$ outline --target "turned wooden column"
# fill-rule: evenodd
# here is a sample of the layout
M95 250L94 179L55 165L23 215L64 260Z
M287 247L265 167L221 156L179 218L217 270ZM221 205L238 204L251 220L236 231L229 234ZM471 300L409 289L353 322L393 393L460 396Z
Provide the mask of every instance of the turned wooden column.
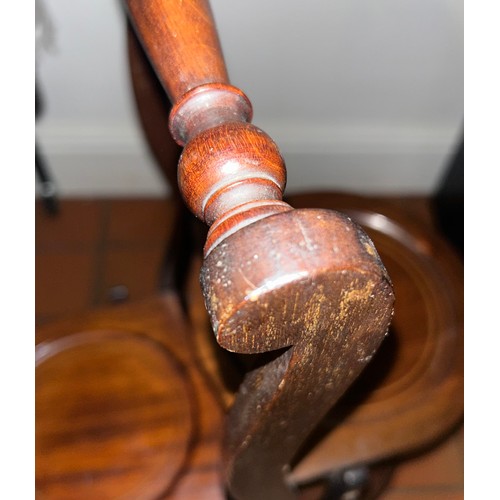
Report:
M248 97L240 90L230 85L209 6L206 1L156 0L127 0L130 18L173 105L169 121L170 133L184 149L178 166L178 178L181 194L191 211L210 226L201 273L201 282L207 308L218 343L228 350L243 353L261 353L272 351L269 361L248 373L228 417L224 450L225 476L230 493L237 499L282 499L294 497L294 485L287 484L287 469L307 436L368 363L387 331L392 314L393 296L391 283L374 247L367 235L345 215L329 210L295 210L281 200L286 181L285 166L277 146L267 134L250 123L253 111Z
M196 216L211 226L205 248L206 255L229 234L263 217L292 209L281 200L286 181L285 166L277 146L266 133L249 123L252 117L252 106L247 96L239 89L230 85L209 6L206 1L186 2L167 0L148 1L129 1L128 5L131 19L166 91L173 105L169 121L170 132L178 144L185 147L180 160L178 171L179 188L188 206Z

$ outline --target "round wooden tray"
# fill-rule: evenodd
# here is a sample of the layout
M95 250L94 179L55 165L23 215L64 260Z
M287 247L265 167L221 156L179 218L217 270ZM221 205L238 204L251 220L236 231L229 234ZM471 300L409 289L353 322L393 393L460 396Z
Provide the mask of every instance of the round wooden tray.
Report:
M188 296L189 323L176 296L154 297L143 302L108 308L38 329L36 381L36 478L37 498L58 499L148 499L169 497L186 499L224 498L220 454L223 426L222 408L231 405L241 374L233 357L215 344L199 288L197 274L199 266L193 265ZM373 239L394 283L396 299L393 327L367 369L330 412L298 456L290 478L292 482L307 483L324 474L364 462L373 463L421 448L437 440L461 420L463 409L463 264L450 247L404 204L350 196L319 194L293 197L290 201L294 207L330 208L346 212L363 225Z
M177 361L164 346L145 336L125 331L102 330L80 332L38 344L36 354L36 484L37 498L64 499L154 499L167 491L175 481L185 461L193 428L191 403L188 388Z
M406 212L404 206L385 200L379 202L361 197L342 195L331 196L319 194L312 196L295 196L289 201L296 207L306 206L335 209L343 212L362 225L374 242L393 282L396 299L394 317L389 334L366 369L326 417L305 447L292 474L293 480L302 482L332 470L360 463L378 461L427 446L442 436L461 420L463 411L463 265L452 249L413 213Z

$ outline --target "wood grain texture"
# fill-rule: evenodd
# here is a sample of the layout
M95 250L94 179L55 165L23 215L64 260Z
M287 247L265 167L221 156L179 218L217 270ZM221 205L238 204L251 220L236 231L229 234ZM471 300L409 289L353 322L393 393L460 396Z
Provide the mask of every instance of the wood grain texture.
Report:
M200 134L186 146L181 156L178 171L179 186L188 206L195 215L210 225L227 212L243 204L260 200L281 200L286 181L286 174L283 160L276 145L267 134L251 124L229 123L207 130Z
M441 298L452 281L431 253L438 246L414 234L384 215L351 208L349 214L365 226L394 275L405 301L378 358L374 353L387 329L392 312L393 295L390 282L368 235L343 215L323 210L294 210L281 200L285 176L284 164L269 137L259 143L257 132L250 124L252 106L241 90L230 87L207 3L190 2L183 12L178 2L131 2L128 7L148 54L174 104L169 127L177 143L186 145L179 170L181 192L191 210L211 227L206 245L202 276L205 300L219 344L250 357L260 355L256 365L247 373L232 407L225 439L224 462L229 490L238 498L291 498L293 486L343 466L390 457L430 442L456 422L460 414L460 321L455 305L461 298L451 291L448 301ZM345 392L371 358L382 360L376 373L388 384L373 390L377 377L366 376L350 391ZM172 51L172 71L166 71L166 50ZM206 373L216 371L212 360ZM327 409L341 398L331 414ZM222 400L231 400L227 392Z
M39 344L37 348L36 409L37 491L50 498L72 499L105 498L125 498L144 499L153 498L168 490L175 481L185 462L193 431L192 406L189 395L190 390L176 361L161 345L126 331L107 330L75 333L57 341Z
M187 92L193 88L206 83L228 83L228 78L217 33L208 1L204 0L191 1L175 0L126 0L130 18L141 41L152 62L161 82L168 94L172 103L176 102Z
M36 334L38 363L36 373L37 410L36 431L36 496L41 499L83 498L144 499L172 498L177 499L224 498L223 483L220 472L220 448L223 414L195 357L190 328L176 295L169 293L160 297L100 310L40 327Z
M289 201L295 205L340 210L348 214L363 226L375 243L392 280L396 297L395 312L389 334L367 369L326 417L296 459L292 476L299 484L313 472L320 473L358 463L393 458L428 446L447 434L459 423L463 415L463 264L455 252L436 231L432 224L428 205L411 201L379 199L327 193L317 193L313 195L293 196Z
M286 200L297 206L340 210L349 214L364 227L376 245L391 277L397 299L393 321L388 335L366 369L321 422L292 461L289 482L294 485L308 483L334 470L340 470L363 463L376 463L382 460L392 460L429 447L454 429L463 415L463 265L454 251L433 228L429 208L422 200L373 198L327 193L317 193L309 195L295 195ZM227 408L231 408L235 399L227 389L228 383L218 370L206 368L223 397ZM247 370L236 362L233 369L240 367L242 380Z
M283 474L306 437L367 364L387 332L392 315L393 296L391 284L373 245L361 229L340 213L321 210L294 210L272 216L239 230L214 249L205 260L201 273L205 300L219 344L232 351L250 354L286 349L269 362L247 374L229 415L225 445L225 464L231 492L237 498L257 498L265 493L270 498L294 498L293 494L283 480Z
M37 397L42 404L37 410L36 436L37 498L104 498L103 491L111 498L128 498L125 486L144 484L144 495L133 497L156 499L225 499L221 449L225 411L233 405L238 387L250 368L258 368L263 355L233 355L216 345L197 281L201 262L192 262L188 288L189 318L181 308L178 295L172 293L140 302L107 308L37 328L37 352L48 352L36 368ZM322 421L293 460L287 483L302 497L317 500L320 496L304 486L330 473L364 463L373 464L393 460L434 444L460 421L463 410L463 264L453 251L433 230L428 205L420 200L397 199L391 200L317 193L307 196L293 196L289 201L295 205L348 212L369 232L391 276L397 298L392 328L367 368ZM158 470L165 470L165 482L158 481ZM158 497L153 487L166 488ZM284 357L275 366L287 367ZM186 418L164 418L172 414Z
M178 172L179 186L187 205L194 214L211 226L205 247L205 256L229 235L258 220L283 211L291 210L290 206L281 201L282 195L286 182L286 173L284 163L277 146L267 134L251 124L234 122L221 125L205 130L188 143L181 156Z
M289 208L280 200L287 180L283 160L275 143L261 130L248 123L252 117L252 107L249 100L241 90L229 84L209 5L204 1L179 2L175 0L150 2L131 0L126 3L130 19L157 74L160 82L169 94L173 107L170 113L169 127L172 135L179 144L186 146L179 161L178 176L180 193L193 214L210 225L214 224L205 248L206 254L228 235L250 223ZM137 74L135 86L138 92L142 74L140 65L133 63ZM154 145L158 144L156 130L146 130ZM142 113L146 125L153 121ZM146 97L142 99L148 106L151 100ZM133 60L138 59L136 48ZM148 110L158 115L149 105ZM153 149L161 152L161 146Z
M179 162L178 177L181 194L192 212L211 227L207 239L201 279L205 301L217 340L225 349L252 354L287 349L285 353L247 375L230 414L225 443L225 474L230 493L239 499L268 497L276 500L294 497L283 477L283 472L313 428L368 363L387 331L392 314L394 298L390 281L375 248L363 230L341 214L324 211L295 211L281 200L286 181L285 165L277 147L267 134L247 122L251 119L251 104L240 90L229 86L216 33L207 3L194 1L181 5L178 1L147 2L128 0L129 13L160 80L169 93L173 104L169 128L175 140L186 145Z
M127 47L130 77L137 113L146 142L156 162L156 166L159 168L171 188L172 195L178 197L179 193L177 186L177 166L182 149L175 142L168 132L169 116L172 106L139 41L136 33L128 22L127 27Z

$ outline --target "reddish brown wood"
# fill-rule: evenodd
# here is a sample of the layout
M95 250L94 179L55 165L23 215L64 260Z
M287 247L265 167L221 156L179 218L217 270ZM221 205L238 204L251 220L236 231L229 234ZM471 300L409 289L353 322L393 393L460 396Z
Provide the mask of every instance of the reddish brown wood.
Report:
M182 145L187 143L179 165L179 184L182 196L192 211L209 225L213 225L205 248L206 254L228 235L257 220L290 209L281 199L286 180L284 163L274 142L261 130L248 123L252 116L252 108L249 100L241 90L229 85L222 54L208 3L204 1L183 3L176 0L148 2L141 0L127 0L129 14L163 86L167 89L173 104L170 116L170 130L175 140Z
M171 134L179 144L187 143L180 160L178 174L180 190L189 208L210 226L201 278L206 304L218 342L228 350L253 354L288 348L286 352L248 375L231 412L225 449L225 468L229 490L238 498L292 498L293 494L283 479L283 472L314 427L368 363L387 331L392 314L393 294L389 278L372 243L362 229L340 214L324 211L295 211L281 200L286 180L285 167L277 146L263 131L247 123L251 118L251 107L247 98L239 89L229 86L208 5L204 2L188 2L185 7L175 0L150 2L128 0L129 12L153 64L173 102L170 123Z
M184 380L175 359L158 344L126 331L106 330L76 332L57 341L37 345L36 434L37 491L45 497L55 499L121 498L134 493L134 498L155 498L172 487L185 464L193 430L193 409L190 395L191 389ZM155 447L149 451L143 442L155 442ZM102 474L100 481L94 480Z
M103 498L149 500L164 498L183 500L198 500L202 498L222 499L224 494L220 471L220 446L223 417L221 409L207 382L192 344L191 328L175 294L170 293L160 297L100 310L52 323L37 329L36 406L36 498L51 499L99 499Z
M299 484L316 474L320 476L329 470L394 458L427 447L452 431L463 417L463 263L433 227L429 200L405 198L369 198L327 193L316 193L312 195L292 196L289 201L295 205L342 210L362 225L375 243L391 277L397 299L389 334L366 370L322 422L297 458L290 478Z
M185 147L180 160L178 174L179 186L185 197L188 206L195 215L210 225L229 211L243 204L260 200L281 200L282 194L285 184L285 167L277 146L266 134L253 125L240 123L228 123L202 132Z
M279 212L290 210L290 206L281 201L282 195L286 180L286 175L284 163L276 145L263 131L247 123L232 122L208 129L196 136L184 149L179 165L179 185L188 206L197 216L212 226L209 233L205 250L206 255L228 235L255 221Z
M138 115L144 136L158 167L167 181L171 190L171 196L174 200L177 215L173 221L172 239L167 246L161 271L160 282L161 289L174 289L181 291L185 284L187 268L194 252L201 252L206 238L206 229L203 224L192 217L183 201L177 186L177 167L182 149L167 132L169 124L169 116L172 106L148 59L132 27L127 23L128 54L130 75Z
M295 195L288 199L295 206L343 210L362 224L373 240L389 272L397 298L391 330L365 371L321 422L294 459L289 478L291 484L300 485L322 477L330 471L339 470L361 464L394 459L426 448L445 436L460 422L463 414L463 275L462 264L456 254L436 232L432 225L428 200L401 198L369 198L328 193L316 193L309 195ZM207 371L230 409L234 402L219 371L207 367ZM197 337L201 351L204 340L201 330Z
M194 262L189 281L189 322L175 294L105 309L38 328L36 337L38 358L36 373L37 419L36 477L37 498L130 498L130 487L141 489L133 498L152 500L160 498L224 500L220 447L223 429L223 409L233 406L236 388L244 375L239 363L248 359L261 363L254 355L245 355L243 360L218 347L212 334L198 282L200 263ZM370 234L390 274L398 298L392 328L367 368L326 416L293 461L288 481L296 489L327 474L363 463L376 464L435 443L459 422L463 409L463 297L462 264L452 250L432 230L427 200L397 199L393 200L315 193L309 196L294 196L289 200L294 206L341 210L350 213ZM300 348L292 354L298 360ZM307 500L322 498L308 495ZM155 494L165 487L164 494Z
M248 354L288 349L274 360L251 372L246 376L229 416L225 449L225 465L232 494L237 498L293 498L293 494L283 481L282 475L306 437L367 364L387 332L392 313L393 298L391 284L372 243L360 228L339 213L320 210L294 210L270 217L248 226L230 236L209 254L202 269L202 282L206 302L219 343L227 349Z
M129 10L129 16L148 54L153 62L157 73L169 96L172 103L178 102L186 92L197 86L208 83L228 83L228 78L209 3L205 0L125 0Z
M174 138L180 145L184 145L203 131L221 124L232 122L249 122L252 117L252 106L246 95L238 88L222 83L212 83L199 86L186 93L175 105L170 115L170 130Z
M157 165L172 189L172 194L178 197L177 182L177 166L182 149L166 131L168 127L168 119L172 106L147 57L137 38L136 34L128 22L127 27L127 43L130 79L132 84L137 112L143 134Z
M218 342L227 349L241 353L250 366L236 397L216 379L223 367L231 367L229 356L220 364L221 351L207 341L204 312L198 310L187 325L175 296L100 313L40 330L37 349L37 489L41 496L56 498L223 498L218 447L222 425L220 403L233 403L227 422L223 457L225 480L235 498L292 498L297 485L317 478L332 470L382 460L429 443L455 424L461 413L462 369L459 268L447 249L383 214L311 200L320 210L294 210L280 199L285 185L285 169L277 147L262 131L250 125L251 105L243 92L229 85L207 2L128 0L131 16L161 80L174 104L169 127L178 144L186 144L179 172L182 194L195 214L211 226L201 273L205 299ZM386 332L392 313L393 292L387 273L366 233L345 216L327 209L343 207L372 234L388 266L403 306L397 306L393 330L382 345L382 357L374 355ZM387 348L393 341L406 343L395 354ZM375 363L350 386L374 356Z

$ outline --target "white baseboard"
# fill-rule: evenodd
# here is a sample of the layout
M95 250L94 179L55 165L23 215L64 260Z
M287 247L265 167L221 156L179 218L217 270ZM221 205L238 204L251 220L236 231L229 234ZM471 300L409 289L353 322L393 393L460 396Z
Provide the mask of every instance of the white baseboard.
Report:
M37 144L46 161L56 185L59 197L127 197L131 196L142 197L164 197L170 193L170 189L161 175L139 130L130 125L105 124L107 125L46 124L42 122L37 128Z
M329 125L310 127L310 126L276 123L259 124L278 144L286 161L288 173L287 193L305 190L338 190L369 194L430 194L435 190L447 165L460 132L459 128L417 129L409 127L375 128L359 128L333 127ZM97 126L68 124L37 124L37 142L57 185L59 197L137 196L161 197L169 194L170 190L158 171L145 143L141 131L132 124L121 125L111 124Z

